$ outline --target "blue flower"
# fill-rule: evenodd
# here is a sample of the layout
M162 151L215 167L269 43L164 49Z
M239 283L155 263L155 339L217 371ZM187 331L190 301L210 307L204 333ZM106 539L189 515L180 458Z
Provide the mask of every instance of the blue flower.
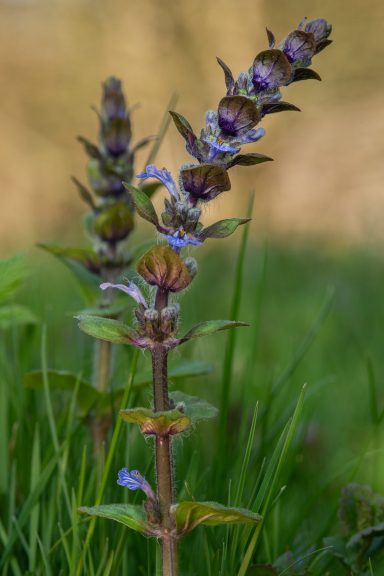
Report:
M201 241L191 236L181 227L181 228L172 234L164 235L164 237L172 247L182 248L189 244L192 245L199 245L203 243Z
M123 468L118 472L118 476L117 485L124 486L133 491L140 490L144 491L148 498L155 500L155 496L153 491L151 487L144 477L140 473L138 470L132 470L130 473L127 468Z
M176 185L169 171L164 168L159 170L155 165L148 165L145 170L141 173L136 176L143 180L150 178L154 178L158 180L163 183L168 190L172 197L179 201L180 197Z

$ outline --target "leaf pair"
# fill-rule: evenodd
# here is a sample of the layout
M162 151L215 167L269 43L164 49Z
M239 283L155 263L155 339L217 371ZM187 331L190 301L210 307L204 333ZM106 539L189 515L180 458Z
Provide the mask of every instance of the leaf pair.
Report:
M258 524L261 520L261 516L243 508L229 508L215 502L191 502L185 501L172 506L172 512L175 518L177 534L180 538L201 524L212 526L234 524ZM113 520L122 524L144 535L159 537L160 533L159 527L151 525L147 522L144 507L124 504L113 504L93 507L83 507L78 510L82 513Z

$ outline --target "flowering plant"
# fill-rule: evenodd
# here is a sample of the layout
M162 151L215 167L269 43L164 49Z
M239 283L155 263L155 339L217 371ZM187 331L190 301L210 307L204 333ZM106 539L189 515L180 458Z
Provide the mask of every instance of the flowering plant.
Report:
M179 113L171 112L176 127L185 140L187 150L196 162L182 165L177 184L167 169L149 165L138 176L139 180L155 179L163 184L168 192L160 219L144 189L125 184L137 213L155 227L165 242L150 249L140 260L136 271L148 288L144 294L134 282L127 283L103 282L101 288L107 292L116 289L126 292L136 303L136 324L133 328L115 320L84 315L79 316L79 327L88 334L107 341L127 344L149 351L152 359L153 387L153 405L149 408L122 408L120 415L125 422L137 424L144 435L155 440L156 491L136 470L129 472L125 467L118 473L118 484L133 490L142 489L146 496L144 506L109 505L82 509L86 514L111 518L160 541L162 554L162 573L166 576L179 574L177 549L180 538L200 524L217 525L236 523L260 525L263 519L255 512L239 508L230 508L214 502L176 501L175 470L172 448L173 436L182 434L200 419L214 415L215 411L208 403L181 393L170 393L168 387L168 356L173 349L192 339L209 335L222 330L243 326L244 322L221 320L207 321L194 326L181 337L178 332L179 304L173 301L173 295L187 289L198 271L195 259L182 253L185 247L199 245L211 238L225 238L246 222L248 218L229 218L206 227L201 223L202 206L231 188L228 172L235 165L249 166L272 160L259 153L241 153L242 145L257 142L266 132L258 125L266 115L298 108L281 99L281 88L303 79L321 79L310 67L312 58L330 43L331 26L322 18L308 22L304 21L276 47L275 36L267 30L269 47L257 55L247 72L240 73L236 81L229 67L222 60L218 61L224 72L226 92L216 109L207 112L205 126L197 137L188 121Z

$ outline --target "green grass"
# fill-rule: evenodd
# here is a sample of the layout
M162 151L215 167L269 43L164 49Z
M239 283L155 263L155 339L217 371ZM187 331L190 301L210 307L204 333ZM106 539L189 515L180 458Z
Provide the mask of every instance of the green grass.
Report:
M198 528L181 542L182 575L245 576L253 563L270 563L289 549L302 556L310 555L311 575L348 574L324 549L323 537L337 533L337 509L341 488L352 481L369 484L379 493L384 480L384 461L382 452L384 408L382 347L384 263L378 254L361 251L330 252L318 247L248 245L247 250L240 250L241 234L232 250L230 242L211 244L211 250L201 251L200 271L193 285L182 298L182 329L200 321L231 317L251 323L250 327L189 343L175 353L175 360L194 359L214 364L212 374L177 381L177 387L187 393L203 397L228 412L227 426L221 418L204 423L176 444L176 479L180 499L211 500L250 508L264 515L264 522L256 528ZM42 323L3 328L0 333L0 575L75 575L81 572L87 576L123 574L154 575L158 567L158 545L117 524L100 519L92 520L78 514L77 507L116 502L140 503L141 496L116 486L116 473L123 465L140 469L153 483L153 449L136 428L119 421L116 406L109 436L109 450L95 458L85 416L77 411L78 386L70 393L50 389L47 368L70 370L87 380L92 372L92 339L80 333L72 316L82 308L81 293L69 272L47 256L34 255L29 258L30 277L16 302L29 307ZM135 387L134 375L148 368L149 357L116 346L112 386L127 385L124 403L130 406L150 405L150 387ZM44 369L46 376L42 390L30 390L23 386L23 375L34 369ZM366 574L380 574L384 569L382 559L372 556ZM280 574L301 574L286 568Z

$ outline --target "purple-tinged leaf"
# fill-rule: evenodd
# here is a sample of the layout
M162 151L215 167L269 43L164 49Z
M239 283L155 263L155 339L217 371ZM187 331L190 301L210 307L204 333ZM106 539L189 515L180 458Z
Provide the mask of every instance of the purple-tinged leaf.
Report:
M248 154L240 154L236 156L227 164L227 168L230 168L236 165L249 166L262 163L269 161L273 161L273 158L257 153L250 153Z
M217 61L219 65L220 65L224 72L226 88L227 88L227 93L231 93L235 83L233 75L230 69L224 62L224 61L217 57Z
M290 103L283 101L279 101L277 102L273 102L264 104L262 107L262 113L263 115L281 112L284 111L300 111L300 109L296 106Z
M297 62L310 63L311 59L316 51L316 44L315 39L312 33L301 30L295 30L290 33L284 41L282 49L288 59L291 63Z
M101 340L105 340L109 342L116 343L129 344L141 348L146 348L147 344L146 340L142 338L130 327L119 321L106 318L84 315L80 315L75 318L79 321L79 328L87 334Z
M328 46L333 43L333 40L327 39L323 40L322 40L316 44L316 53L317 54L323 50Z
M266 27L266 31L268 40L269 47L270 49L274 48L276 41L275 37L272 31L267 28Z
M298 68L294 71L291 83L299 81L312 79L316 80L321 81L321 78L318 73L313 70L314 69L306 68Z
M87 205L95 212L97 208L92 195L90 191L75 177L72 176L71 179L72 181L76 186L78 190L80 196Z
M190 148L193 148L197 139L197 138L191 126L185 117L178 113L173 111L169 111L171 116L177 129L186 141Z

